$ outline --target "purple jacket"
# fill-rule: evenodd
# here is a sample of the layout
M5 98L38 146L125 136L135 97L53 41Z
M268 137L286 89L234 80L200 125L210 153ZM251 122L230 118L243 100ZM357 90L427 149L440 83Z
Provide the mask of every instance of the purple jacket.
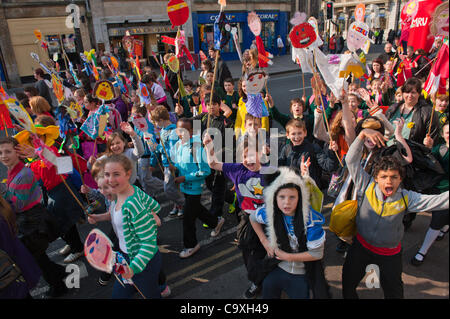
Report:
M19 266L26 281L26 284L23 284L15 282L11 284L5 289L0 292L0 299L16 299L25 298L29 291L37 285L41 275L41 271L31 254L18 238L12 234L6 221L0 213L0 248L8 254L15 262Z
M112 102L115 106L115 107L119 112L121 116L123 122L127 122L128 120L128 105L122 100L120 96L119 97L112 101Z

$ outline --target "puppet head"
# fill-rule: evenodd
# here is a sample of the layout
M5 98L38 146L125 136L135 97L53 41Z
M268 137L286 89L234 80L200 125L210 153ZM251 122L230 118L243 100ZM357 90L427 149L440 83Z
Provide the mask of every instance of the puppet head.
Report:
M250 12L248 15L247 19L248 23L248 27L249 27L251 31L255 36L259 36L261 32L261 21L256 12Z
M347 46L350 51L355 52L359 49L363 48L367 45L367 41L369 41L369 28L366 23L355 21L350 25L347 36Z
M112 272L115 261L115 253L112 249L112 243L108 237L102 232L98 229L93 229L88 235L85 242L84 246L84 250L86 258L91 265L92 266L97 269L108 273Z
M172 29L176 26L180 26L187 22L189 18L189 8L186 2L182 0L170 0L167 5L167 10L168 16L172 24Z
M435 36L439 36L448 37L449 35L449 2L447 1L438 6L436 8L432 18L430 29L431 34Z
M248 74L246 78L246 85L247 93L250 94L259 94L262 90L263 89L268 78L268 75L263 71L256 71Z
M94 88L94 96L99 99L107 101L112 100L115 98L115 92L113 84L110 81L104 80L97 82Z
M294 48L305 48L309 46L315 42L317 38L317 35L315 31L313 26L306 22L295 26L291 31L289 34L289 37Z

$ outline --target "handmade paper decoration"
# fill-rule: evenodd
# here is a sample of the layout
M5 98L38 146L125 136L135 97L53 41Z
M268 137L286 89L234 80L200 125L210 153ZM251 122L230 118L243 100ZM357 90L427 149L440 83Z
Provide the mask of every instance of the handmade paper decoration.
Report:
M136 114L134 114L132 118L132 122L135 128L142 132L147 132L149 126L146 118L140 115Z
M34 52L31 52L30 54L34 61L35 60L47 74L51 74L51 72L49 68L40 61L39 55Z
M103 104L99 107L99 108L95 113L90 115L83 124L80 129L88 135L91 139L95 139L102 136L100 130L100 121L105 121L100 118L104 118L105 114L107 116L109 112L110 111L108 106Z
M48 49L48 45L46 41L42 40L42 34L40 30L36 29L34 30L34 34L37 39L41 44L41 47L46 50Z
M150 104L152 103L151 98L151 96L146 84L139 82L139 96L141 100L141 103L146 104Z
M167 10L168 16L172 24L172 29L176 26L180 26L186 23L189 18L189 8L187 4L184 0L170 0L167 5Z
M86 51L84 52L84 56L85 56L88 62L92 63L92 67L91 70L94 76L97 81L99 80L99 76L98 69L97 70L98 65L96 60L95 49L93 49L89 51L90 52Z
M289 34L289 37L291 41L293 47L298 48L305 48L309 46L315 42L317 37L316 31L315 31L313 26L307 22L305 22L295 26L294 27Z
M84 244L84 250L85 256L87 260L92 266L98 270L109 273L112 273L113 269L116 259L116 253L112 249L113 246L111 241L103 232L98 229L93 229L88 235Z
M58 126L52 126L54 125L50 126L44 127L37 126L36 129L36 134L41 137L43 136L44 138L44 144L48 146L52 146L57 138L58 138L60 133L59 128ZM23 130L15 135L14 137L18 142L20 144L26 145L33 146L31 142L32 141L30 132L26 130Z
M238 36L238 30L236 26L232 26L231 29L230 34L231 32L231 36L233 39L234 45L237 52L240 60L241 62L243 61L242 54L242 53Z
M248 26L253 34L255 35L256 44L258 52L258 59L259 67L263 68L268 67L269 63L271 65L274 63L270 60L274 56L265 50L263 42L260 36L262 26L261 21L256 12L250 12L247 18Z
M311 45L314 46L319 47L323 45L323 42L319 35L318 21L317 20L315 17L310 17L307 22L314 28L316 35L316 41Z
M187 57L192 69L194 70L195 68L195 62L190 52L187 48L186 45L185 32L181 30L178 30L176 37L177 38L171 38L166 36L162 36L161 38L163 43L164 43L175 46L175 53L176 57L181 58L184 54Z
M109 101L114 99L115 97L115 92L113 84L110 81L104 80L97 82L94 88L93 93L94 91L94 96L104 101Z
M430 29L431 36L438 37L449 37L449 2L447 1L441 4L436 8L431 20Z
M29 114L28 113L21 104L22 103L18 102L15 98L10 97L6 95L7 96L3 96L3 101L9 109L10 113L16 120L22 128L31 132L35 133L36 129L34 124Z
M0 129L13 128L14 128L13 124L12 123L8 109L6 105L3 101L2 94L0 94ZM3 87L2 90L3 92Z
M265 85L269 75L262 71L257 71L251 73L247 75L246 81L247 93L247 98L246 107L247 113L259 118L265 117L269 115L267 108L262 97L261 92Z
M369 40L369 27L364 22L354 21L350 26L348 31L347 40L347 46L350 51L355 52L360 49L365 49ZM369 52L365 51L366 55Z
M177 57L173 55L168 59L168 60L167 64L170 70L175 73L178 73L179 69L179 61Z
M217 17L214 23L214 45L216 50L221 50L229 41L231 37L230 30L231 32L231 27L226 17L225 12L221 11Z
M81 118L83 115L83 111L82 106L81 106L76 102L71 100L69 105L64 105L67 113L68 113L70 117L73 121L81 119Z
M355 20L360 22L364 22L365 16L365 5L361 3L360 3L356 6L355 11Z
M51 74L51 79L53 91L59 103L62 103L65 97L64 96L64 92L63 85L61 81L55 74Z

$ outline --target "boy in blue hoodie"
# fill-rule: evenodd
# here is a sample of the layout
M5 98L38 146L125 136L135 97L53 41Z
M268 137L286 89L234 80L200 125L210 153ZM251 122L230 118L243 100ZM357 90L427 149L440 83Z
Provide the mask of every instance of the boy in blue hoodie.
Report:
M183 216L183 207L185 200L183 195L174 183L175 171L176 169L173 165L172 157L175 156L173 150L175 145L179 139L176 133L176 125L171 122L169 113L165 107L161 105L156 107L151 113L152 119L160 130L160 143L157 147L157 151L161 154L162 164L164 168L164 191L168 198L175 202L175 205L173 209L169 214L170 217L178 216L179 217Z
M211 233L212 237L218 236L225 220L221 217L217 217L210 214L206 208L201 203L201 198L202 188L206 178L211 172L209 165L205 161L206 155L201 142L200 136L193 136L193 123L192 119L182 118L177 121L176 135L180 138L171 152L176 167L179 171L179 176L174 179L175 183L180 185L180 189L185 195L185 205L183 223L183 239L185 248L179 255L180 258L187 258L191 256L199 250L201 246L197 243L195 222L197 218L214 229Z

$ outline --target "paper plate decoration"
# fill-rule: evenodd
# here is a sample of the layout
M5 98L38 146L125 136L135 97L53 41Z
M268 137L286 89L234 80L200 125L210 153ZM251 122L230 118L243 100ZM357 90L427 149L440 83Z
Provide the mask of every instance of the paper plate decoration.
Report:
M116 259L116 254L112 248L113 246L111 241L103 232L98 229L93 229L88 235L84 244L84 250L85 256L90 265L98 270L109 273L112 273L113 269Z
M147 132L149 127L146 118L140 115L135 114L132 118L132 122L135 128L142 132Z
M24 108L15 98L9 97L7 96L3 101L7 106L10 112L10 113L16 120L22 128L31 132L35 133L36 129L34 124L30 116L26 110Z
M246 83L247 93L253 94L257 94L261 92L265 85L268 78L268 75L263 71L255 71L257 72L252 72L246 76Z
M179 61L177 57L173 55L168 59L168 61L167 63L170 70L175 73L178 73L179 69Z
M298 48L305 48L309 46L315 42L317 37L316 32L314 28L311 24L305 22L295 26L294 27L289 34L289 37L291 41L293 47Z
M102 81L97 82L94 88L93 93L94 91L94 96L101 100L108 101L113 100L115 97L115 93L113 84L111 82L106 80L102 80Z
M189 8L187 4L184 0L170 0L167 5L167 10L168 16L172 24L172 29L176 26L180 26L186 23L189 18Z
M367 55L368 45L370 45L369 34L369 29L368 25L362 22L356 21L350 25L347 36L347 46L350 51L355 52L359 49L363 49Z

